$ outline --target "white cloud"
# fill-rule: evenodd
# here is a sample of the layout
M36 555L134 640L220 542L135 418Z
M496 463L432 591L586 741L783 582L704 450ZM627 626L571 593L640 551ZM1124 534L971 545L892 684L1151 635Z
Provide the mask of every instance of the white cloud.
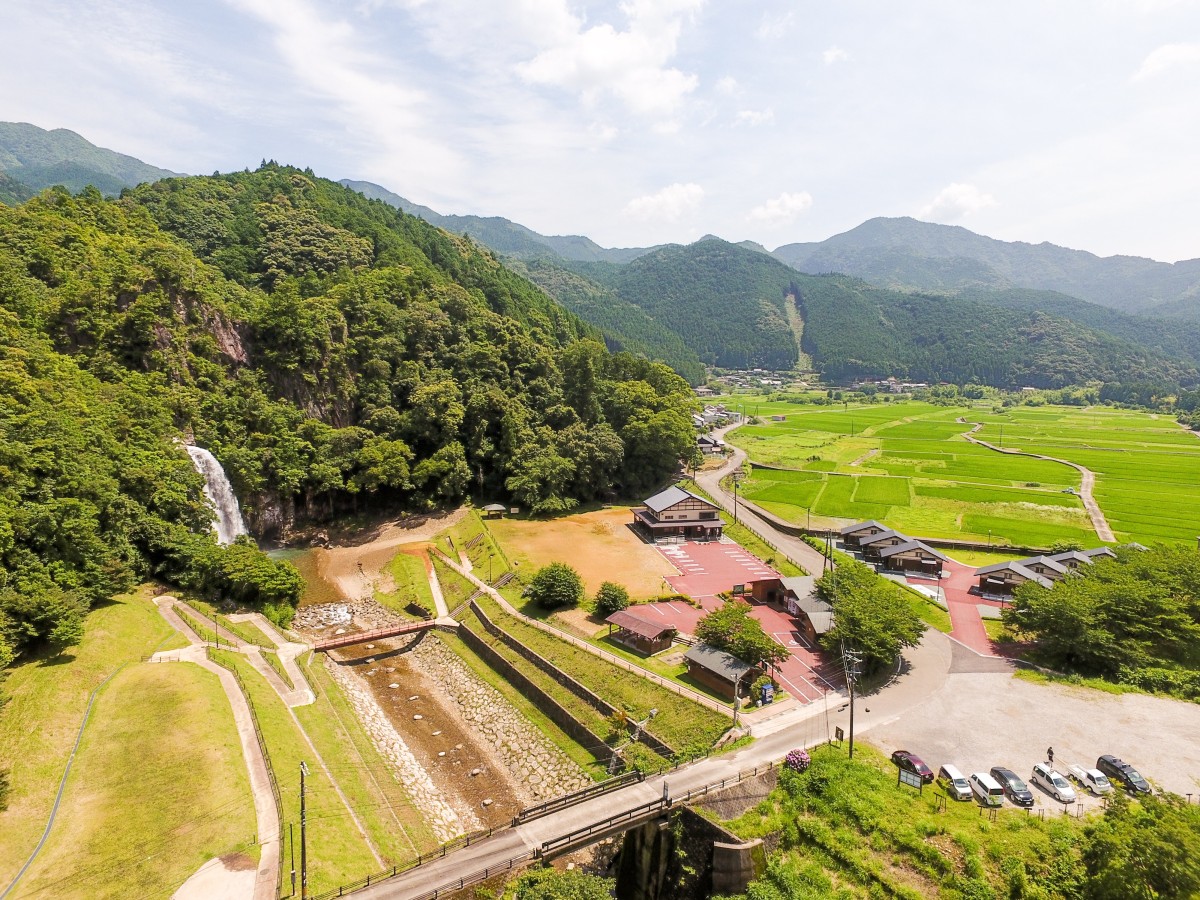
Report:
M940 191L931 203L921 208L917 216L922 219L939 222L945 222L957 220L987 207L994 206L996 202L993 196L982 191L976 185L961 183L952 183Z
M811 208L813 201L812 195L807 192L788 193L784 192L777 197L769 200L751 210L747 217L749 221L762 223L769 226L777 226L789 224L797 218L799 214Z
M795 19L793 11L776 15L764 15L755 33L760 40L776 40L785 36L791 29Z
M550 15L556 27L546 29L537 55L517 65L516 72L529 84L554 86L579 92L586 103L594 103L603 94L612 94L632 112L642 115L674 115L685 96L697 88L699 77L668 65L675 55L684 23L699 9L704 0L630 0L619 7L629 20L625 31L606 23L591 26L569 12L565 0L536 0L536 5Z
M672 223L677 222L685 215L698 209L704 195L704 190L700 185L693 183L674 183L653 194L646 195L632 199L624 208L625 215L633 218L647 221L654 220Z
M838 62L847 61L850 59L849 53L841 47L834 45L825 50L822 55L823 62L827 65L832 65Z
M718 94L724 96L735 96L739 91L739 85L736 79L730 76L721 77L716 83L715 88Z
M1194 65L1200 62L1200 41L1190 43L1171 43L1159 47L1147 55L1138 71L1133 75L1132 80L1136 82L1156 76L1167 70L1180 66Z
M742 110L737 113L736 119L737 124L742 124L754 127L771 122L774 118L774 112L772 108L767 108L762 110Z

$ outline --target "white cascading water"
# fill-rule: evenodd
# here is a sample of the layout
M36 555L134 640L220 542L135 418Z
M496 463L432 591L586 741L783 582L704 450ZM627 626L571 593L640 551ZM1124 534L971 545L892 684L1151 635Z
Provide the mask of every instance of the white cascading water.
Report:
M205 480L204 492L213 507L214 515L213 527L217 534L218 543L224 545L232 543L239 535L247 534L248 531L242 518L237 498L221 465L207 449L188 445L186 449L195 467Z

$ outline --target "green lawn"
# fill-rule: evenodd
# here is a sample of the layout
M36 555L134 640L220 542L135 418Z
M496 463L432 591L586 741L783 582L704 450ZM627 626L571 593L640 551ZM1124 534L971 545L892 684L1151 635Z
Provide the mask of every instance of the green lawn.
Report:
M190 663L138 664L126 668L100 692L78 753L51 838L22 882L16 896L52 896L56 898L86 898L167 896L208 859L238 851L257 861L256 820L244 758L228 700L216 675Z
M406 616L411 616L413 612L409 604L414 604L431 614L435 614L435 604L426 569L426 560L424 552L407 552L401 551L388 563L387 570L393 580L394 588L388 593L376 592L376 600L396 612Z
M175 632L158 613L145 590L133 595L119 597L92 610L87 620L83 643L59 656L36 656L24 659L11 669L3 687L10 701L0 709L0 761L12 771L8 811L0 816L0 884L7 885L32 851L42 833L92 690L124 663L134 664L166 643Z

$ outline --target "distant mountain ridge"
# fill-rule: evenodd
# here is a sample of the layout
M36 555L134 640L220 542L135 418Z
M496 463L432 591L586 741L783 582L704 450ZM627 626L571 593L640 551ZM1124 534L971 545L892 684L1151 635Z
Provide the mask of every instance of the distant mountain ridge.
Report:
M28 123L0 122L0 174L26 188L30 194L55 185L62 185L76 193L91 184L107 196L115 196L124 188L182 174L153 166L131 156L96 146L74 132L66 129L46 130ZM20 202L28 197L19 190L5 190L5 185L0 182L0 202Z
M546 236L505 218L450 215L441 214L425 206L414 203L375 183L342 178L339 183L372 199L378 199L452 233L466 234L498 253L526 260L557 256L569 261L627 263L658 248L605 248L585 236Z
M981 289L1005 290L1015 288L1054 291L1125 312L1174 315L1200 319L1200 259L1169 263L1131 256L1104 257L1047 243L1006 242L979 235L962 227L928 223L909 218L873 218L851 230L820 242L788 244L775 249L773 256L807 274L843 273L856 276L878 286L899 289L946 292Z

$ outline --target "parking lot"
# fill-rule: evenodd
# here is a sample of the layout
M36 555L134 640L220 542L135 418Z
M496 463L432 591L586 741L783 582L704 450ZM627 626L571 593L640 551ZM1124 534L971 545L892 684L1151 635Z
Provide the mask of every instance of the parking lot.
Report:
M1111 753L1134 765L1153 785L1184 795L1200 796L1200 705L1137 694L1114 695L1084 688L1033 683L1002 672L962 672L948 675L942 687L892 722L866 711L872 704L869 696L860 701L859 712L869 731L864 738L889 753L902 748L917 754L935 771L949 762L966 774L1005 765L1028 783L1032 765L1045 760L1047 747L1053 746L1056 769L1063 773L1070 763L1093 769L1100 754ZM1036 809L1062 810L1063 805L1032 785ZM1078 788L1085 810L1099 803Z

